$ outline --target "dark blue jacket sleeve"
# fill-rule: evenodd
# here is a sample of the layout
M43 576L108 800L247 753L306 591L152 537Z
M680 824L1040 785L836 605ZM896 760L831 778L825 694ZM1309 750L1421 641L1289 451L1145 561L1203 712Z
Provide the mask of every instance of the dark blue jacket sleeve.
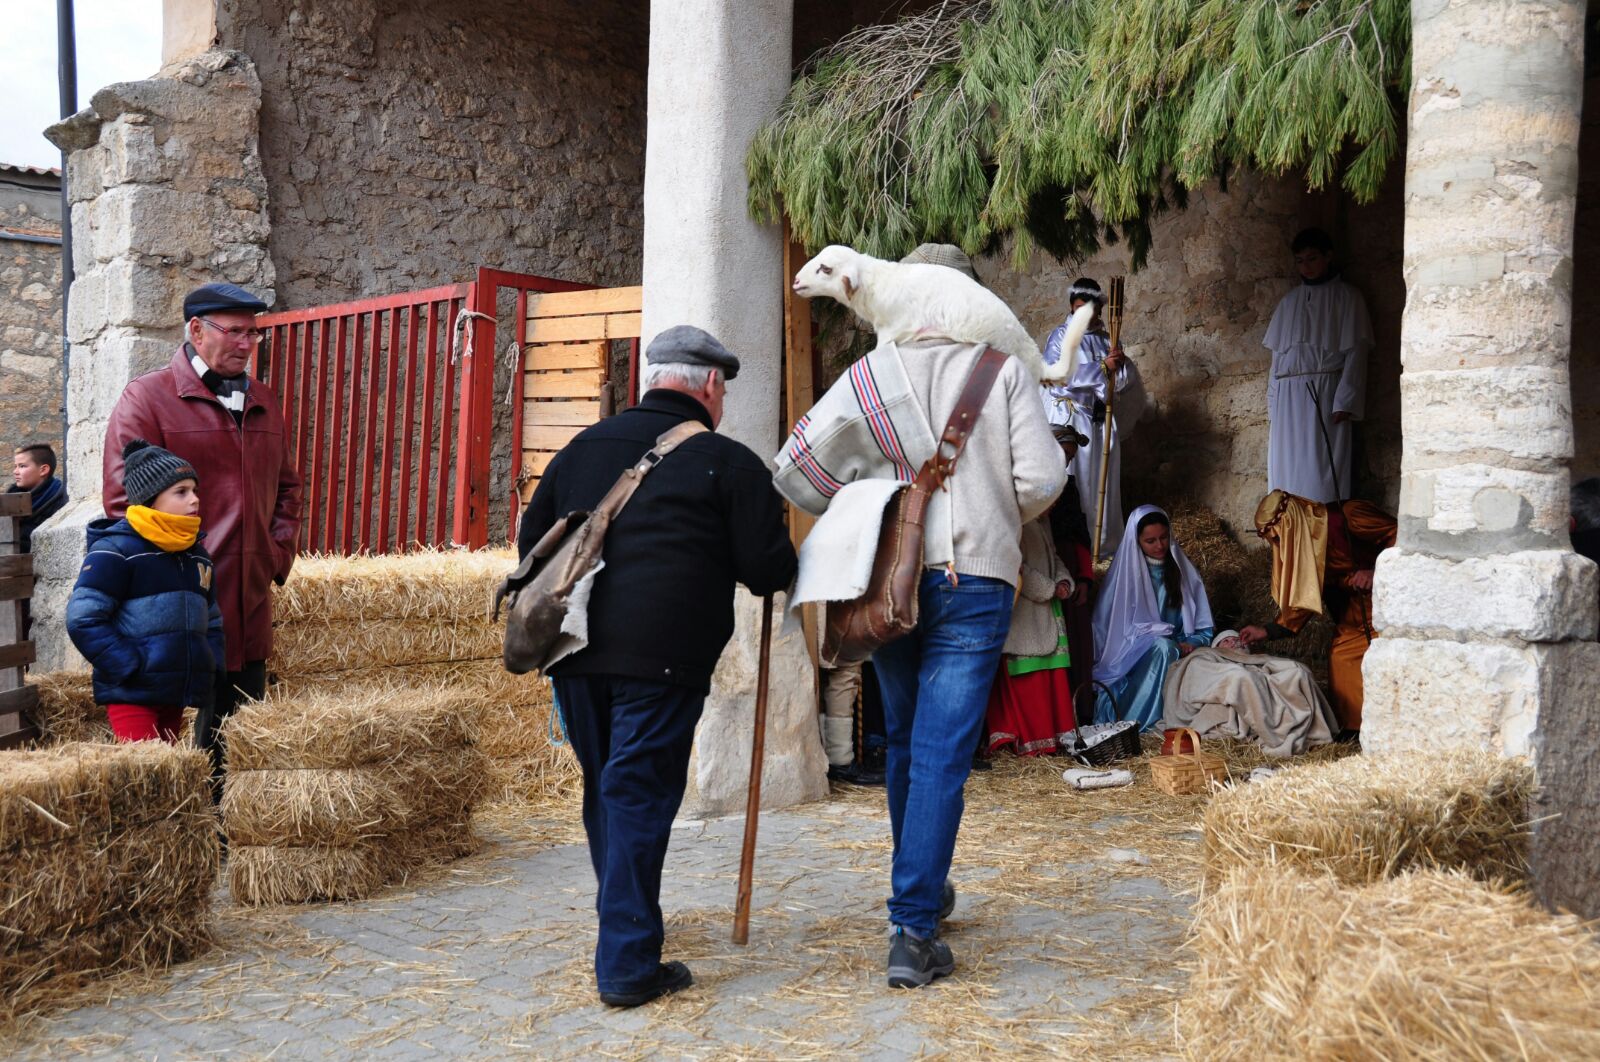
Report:
M112 684L122 683L139 671L142 664L136 647L118 636L113 621L129 589L130 573L128 561L117 553L96 550L87 555L68 603L66 619L67 631L73 643L98 673Z
M783 501L773 485L770 473L763 467L734 466L725 480L728 532L733 552L734 577L754 594L764 595L787 589L796 574L797 559L784 522Z

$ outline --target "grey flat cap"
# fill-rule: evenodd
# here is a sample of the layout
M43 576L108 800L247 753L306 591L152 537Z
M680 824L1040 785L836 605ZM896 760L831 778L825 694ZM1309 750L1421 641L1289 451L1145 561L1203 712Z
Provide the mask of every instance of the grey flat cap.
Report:
M974 280L978 279L970 258L959 246L948 244L923 243L899 261L906 264L929 264L945 266L963 273Z
M653 364L682 363L707 366L721 370L725 380L730 381L736 377L740 367L739 359L706 331L690 325L676 325L665 330L656 336L646 350L646 362Z

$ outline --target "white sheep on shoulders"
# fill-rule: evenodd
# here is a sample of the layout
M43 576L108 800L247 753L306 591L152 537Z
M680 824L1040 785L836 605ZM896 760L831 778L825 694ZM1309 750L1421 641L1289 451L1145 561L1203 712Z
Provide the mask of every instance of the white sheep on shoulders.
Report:
M866 255L839 244L825 248L799 270L792 285L795 293L808 299L826 295L845 305L872 326L881 341L905 342L940 337L963 343L983 343L1020 359L1037 381L1063 380L1073 369L1074 359L1067 355L1047 367L1036 344L1006 304L997 295L963 273L943 265L892 262ZM1063 351L1073 352L1092 318L1091 312L1074 316Z

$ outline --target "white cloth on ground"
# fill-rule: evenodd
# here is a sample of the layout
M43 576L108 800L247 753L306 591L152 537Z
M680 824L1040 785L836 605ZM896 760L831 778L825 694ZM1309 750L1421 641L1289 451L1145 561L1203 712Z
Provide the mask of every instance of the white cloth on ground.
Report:
M1116 393L1111 409L1111 448L1106 451L1105 424L1093 422L1095 401L1104 403L1110 388L1101 364L1110 351L1109 340L1103 333L1089 333L1073 354L1076 365L1070 377L1058 383L1042 385L1041 394L1050 424L1070 425L1091 440L1088 445L1079 447L1071 466L1079 494L1080 505L1092 534L1097 511L1101 465L1109 453L1104 517L1100 535L1102 556L1112 556L1122 535L1122 507L1120 485L1122 436L1133 429L1146 403L1140 375L1132 359L1126 359L1116 373ZM1042 354L1047 364L1053 364L1061 357L1060 340L1066 331L1065 323L1052 332Z
M1108 685L1122 679L1140 660L1158 638L1174 636L1174 625L1162 619L1145 557L1137 543L1137 524L1148 513L1166 513L1157 506L1143 505L1129 515L1118 552L1097 595L1093 616L1096 659L1093 678ZM1168 545L1179 570L1183 595L1182 618L1184 631L1195 631L1214 626L1209 601L1201 577L1174 538Z
M1320 504L1350 498L1353 492L1351 461L1352 423L1332 424L1333 413L1346 411L1354 421L1363 418L1368 352L1374 341L1365 303L1358 290L1337 277L1321 284L1301 284L1283 297L1275 311L1262 343L1272 352L1268 384L1269 437L1268 492L1279 489Z

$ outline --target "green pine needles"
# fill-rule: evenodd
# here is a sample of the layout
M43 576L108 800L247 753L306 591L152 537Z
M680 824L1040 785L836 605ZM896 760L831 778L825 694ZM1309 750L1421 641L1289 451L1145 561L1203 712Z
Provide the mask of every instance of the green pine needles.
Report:
M1019 267L1036 247L1060 259L1082 257L1107 242L1126 240L1136 269L1149 251L1151 219L1170 206L1183 207L1187 190L1244 167L1275 175L1302 172L1313 189L1337 182L1358 201L1371 202L1398 147L1401 94L1409 82L1410 0L946 0L926 12L856 30L806 64L779 112L758 134L747 155L751 212L771 222L786 213L796 236L811 249L839 242L882 257L896 257L924 241L955 242L971 253L992 252L1009 240Z

